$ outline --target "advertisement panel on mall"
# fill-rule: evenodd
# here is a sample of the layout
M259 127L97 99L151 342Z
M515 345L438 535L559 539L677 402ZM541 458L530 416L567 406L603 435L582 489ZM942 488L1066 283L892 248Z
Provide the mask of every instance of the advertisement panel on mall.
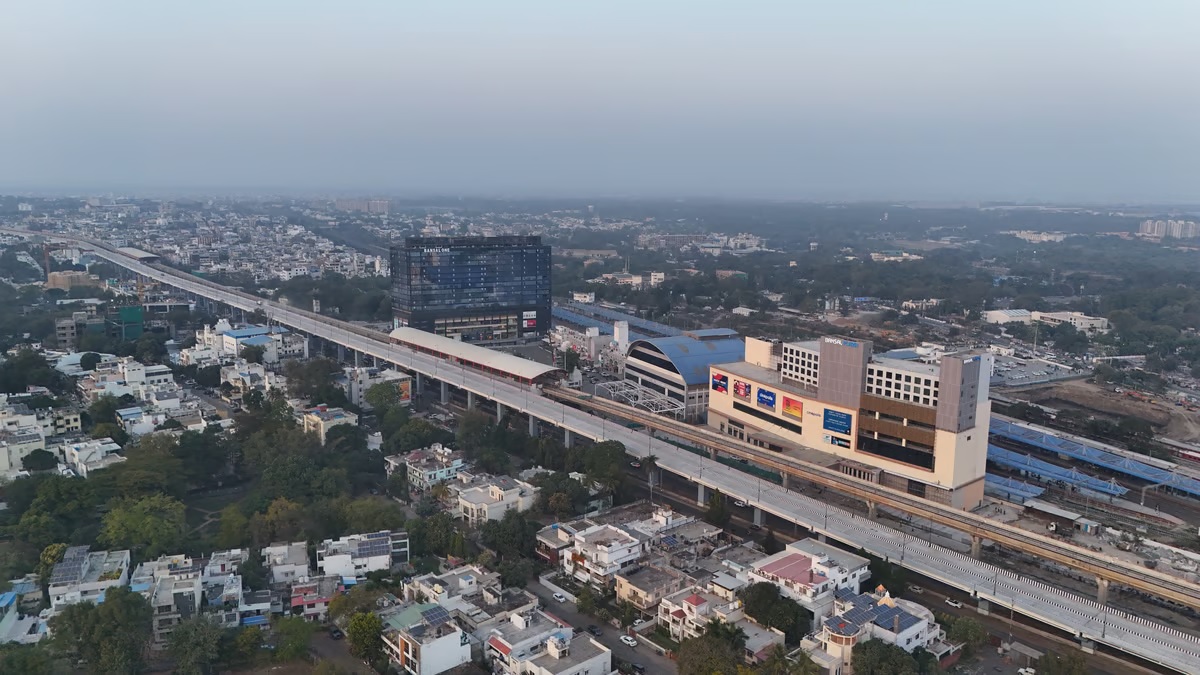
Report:
M739 380L734 380L733 385L733 393L737 396L744 398L750 398L751 392L751 386L749 383Z
M803 417L803 403L800 401L783 395L782 410L783 414L800 419Z
M823 429L831 432L848 435L851 433L853 419L851 414L826 408L824 412L823 421Z
M711 390L723 393L727 393L729 384L727 375L715 373L712 375Z
M759 388L757 394L757 403L759 407L771 410L773 411L776 406L776 396L775 392L770 391Z

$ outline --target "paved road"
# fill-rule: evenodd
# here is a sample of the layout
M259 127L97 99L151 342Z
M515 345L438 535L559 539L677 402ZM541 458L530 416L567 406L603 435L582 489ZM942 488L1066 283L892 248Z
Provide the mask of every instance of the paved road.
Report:
M328 631L319 630L313 635L309 650L313 652L322 660L329 661L351 675L373 675L374 671L360 660L350 655L348 645L345 640L336 641L329 637Z
M1061 628L1186 673L1195 673L1200 659L1200 638L1038 582L938 546L929 546L919 539L752 476L629 429L547 399L537 389L506 380L482 377L479 372L387 342L385 336L369 337L338 323L266 301L254 300L196 279L165 274L160 270L102 251L101 257L118 259L121 265L149 276L249 311L262 309L274 320L304 332L338 342L362 354L375 357L494 400L503 400L506 406L530 414L586 437L621 441L633 456L657 455L661 467L687 479L739 497L774 514L840 540L854 543L873 553L1008 608L1011 603L1020 611Z
M534 580L526 588L539 597L544 605L546 612L559 618L574 627L585 628L591 624L599 625L604 634L596 640L613 651L615 669L616 659L644 665L647 673L673 673L678 672L675 663L669 659L656 653L650 648L643 645L633 649L619 641L620 632L616 629L606 625L601 626L597 620L580 613L571 602L560 603L553 599L552 592Z

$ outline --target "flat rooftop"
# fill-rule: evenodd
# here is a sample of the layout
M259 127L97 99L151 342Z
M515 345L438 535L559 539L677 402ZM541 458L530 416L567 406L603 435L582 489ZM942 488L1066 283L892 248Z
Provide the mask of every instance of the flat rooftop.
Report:
M734 377L742 377L760 383L767 384L773 389L778 389L783 392L810 398L814 397L817 392L816 388L805 387L801 383L790 380L783 380L779 372L772 369L759 366L743 361L729 363L715 364L712 367Z
M555 658L549 654L549 650L543 650L542 654L530 660L535 664L551 673L572 672L573 669L582 664L609 650L598 643L589 635L581 634L570 641L568 653L565 657Z

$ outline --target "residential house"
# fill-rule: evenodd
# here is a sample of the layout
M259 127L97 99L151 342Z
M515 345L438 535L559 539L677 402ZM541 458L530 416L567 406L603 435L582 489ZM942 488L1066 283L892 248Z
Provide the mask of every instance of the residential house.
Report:
M410 675L437 675L467 663L471 660L471 638L451 618L447 611L435 603L412 604L388 616L384 621L382 636L383 648L393 666L402 673Z
M506 622L513 614L529 612L537 607L539 602L536 596L522 588L502 588L499 575L484 568L472 565L458 568L442 574L429 574L414 578L405 585L404 598L409 601L433 602L449 611L458 625L481 641L485 639L488 631L502 622Z
M407 563L409 558L409 541L407 532L399 530L395 531L382 530L378 532L345 536L336 540L325 540L317 549L317 567L321 575L331 575L349 579L362 578L369 572L390 570L393 566Z
M272 585L282 585L289 584L296 580L309 577L311 572L307 547L307 542L276 543L261 549L264 567L270 570L270 581Z
M689 578L685 573L668 566L647 565L640 567L636 567L616 574L616 595L618 600L627 602L642 612L657 614L657 607L662 599L680 591L684 586L689 584Z
M322 445L326 443L327 435L330 430L339 425L358 425L358 415L341 408L331 408L322 404L304 411L301 417L303 430L307 433L312 433L317 435Z
M52 610L56 613L66 606L80 602L97 602L108 588L127 585L129 578L131 557L129 550L102 551L91 551L89 546L73 546L65 551L62 560L54 566L48 589Z
M408 476L409 490L415 493L428 491L433 485L453 478L465 467L463 453L452 450L437 442L427 448L413 451L404 456L403 460Z
M458 507L464 519L474 527L483 523L502 519L505 513L511 510L524 511L531 509L535 505L539 489L531 484L506 476L492 476L458 493Z
M127 460L118 453L123 449L110 438L100 438L55 446L49 449L57 453L61 461L74 475L84 478L89 477L93 472L107 468Z
M512 615L507 622L503 622L490 630L484 646L484 658L491 663L493 673L504 675L520 675L526 672L525 667L530 659L539 655L546 649L548 641L553 639L570 642L573 632L571 627L537 609L527 613Z
M616 574L639 564L645 556L647 549L646 540L617 526L602 524L590 527L574 534L571 550L561 560L563 571L582 583L587 583L602 589L614 585Z
M295 616L300 616L310 621L321 621L325 619L330 601L345 591L342 576L323 576L292 583L290 601L291 613Z
M130 580L130 589L146 597L151 607L152 631L151 648L158 651L164 650L175 627L200 612L203 589L202 579L204 568L203 562L180 554L160 557L156 560L143 562L135 570Z

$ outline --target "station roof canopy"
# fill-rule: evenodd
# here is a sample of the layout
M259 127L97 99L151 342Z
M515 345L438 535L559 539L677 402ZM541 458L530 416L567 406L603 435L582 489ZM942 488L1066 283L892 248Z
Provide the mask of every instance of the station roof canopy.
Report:
M400 327L393 330L389 336L393 342L412 347L424 352L447 356L465 364L503 374L518 379L531 381L562 370L554 366L540 363L514 355L426 332L409 327Z
M122 247L117 250L123 254L139 260L157 260L161 257L156 254L130 247Z
M637 340L630 343L629 353L640 346L662 354L689 387L707 383L710 377L709 365L743 361L745 353L745 344L735 331L728 329L705 329L689 332L682 335Z

